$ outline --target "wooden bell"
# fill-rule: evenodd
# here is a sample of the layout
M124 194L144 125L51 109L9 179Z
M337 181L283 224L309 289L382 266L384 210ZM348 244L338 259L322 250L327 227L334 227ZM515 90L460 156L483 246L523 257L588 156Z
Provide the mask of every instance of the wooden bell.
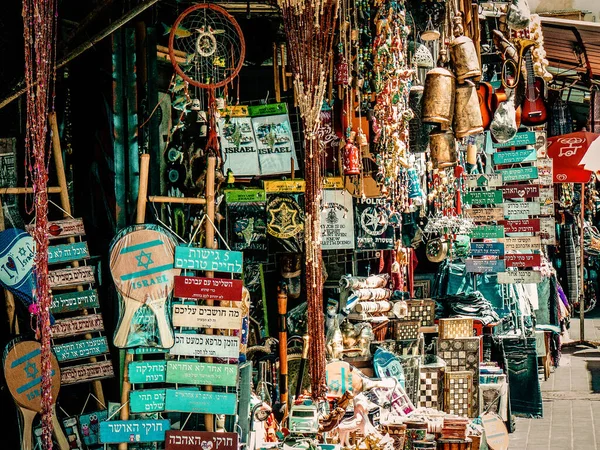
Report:
M453 121L453 126L455 137L459 139L470 135L483 133L483 120L476 88L474 84L467 80L465 83L456 87L454 116Z
M455 38L450 45L450 57L455 74L459 83L463 83L467 78L481 77L481 69L477 52L474 43L471 38L463 35L462 17L461 13L457 13L454 19L455 24L454 29Z
M431 160L434 168L441 169L453 166L457 164L457 158L456 143L454 135L451 131L445 131L441 130L439 131L433 131L430 135L430 144L429 142Z
M450 126L452 121L454 110L455 84L456 77L448 70L440 66L429 71L426 76L424 87L422 110L422 122L427 123L439 124L441 128L447 130Z

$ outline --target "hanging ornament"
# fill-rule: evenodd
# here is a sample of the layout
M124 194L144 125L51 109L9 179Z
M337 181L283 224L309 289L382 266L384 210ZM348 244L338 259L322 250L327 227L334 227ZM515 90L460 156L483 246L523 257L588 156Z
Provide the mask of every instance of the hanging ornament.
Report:
M351 132L349 138L348 138L344 147L343 157L343 161L344 175L348 176L353 175L358 175L361 173L360 168L360 153L358 148L354 144L355 132Z

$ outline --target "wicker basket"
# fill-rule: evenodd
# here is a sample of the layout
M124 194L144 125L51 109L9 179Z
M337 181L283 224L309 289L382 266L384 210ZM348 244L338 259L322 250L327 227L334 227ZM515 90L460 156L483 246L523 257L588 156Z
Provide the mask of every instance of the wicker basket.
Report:
M444 319L439 319L438 328L438 334L440 339L450 339L468 337L472 337L474 334L473 318L446 318Z

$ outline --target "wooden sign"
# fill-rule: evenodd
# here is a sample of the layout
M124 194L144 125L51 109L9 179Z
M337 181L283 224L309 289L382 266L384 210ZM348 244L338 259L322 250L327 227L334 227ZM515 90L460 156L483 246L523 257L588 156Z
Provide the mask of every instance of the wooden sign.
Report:
M540 159L535 163L538 168L538 182L542 185L553 186L553 159L549 158L543 158L545 159Z
M175 268L207 271L237 273L242 273L243 253L235 251L217 250L203 248L183 246L176 246L175 253Z
M79 341L71 342L53 346L53 349L59 362L63 362L73 360L93 357L101 355L109 352L106 337L102 336L90 339L86 339Z
M489 243L471 242L470 246L472 251L470 252L472 256L489 256L487 255L496 256L500 256L504 254L504 243Z
M237 330L241 329L242 323L242 313L241 309L237 308L183 304L173 304L173 326L178 327L203 328L213 328L220 329Z
M130 348L126 349L127 353L129 354L138 355L161 354L168 353L170 349L166 348L152 347L136 347L134 348Z
M147 361L134 361L129 363L128 368L129 383L146 383L165 382L166 376L166 361L162 360L149 360Z
M545 217L540 219L540 225L539 234L541 241L542 245L556 245L556 232L555 221L554 217Z
M205 391L177 389L166 389L165 407L165 411L170 412L182 412L197 413L220 414L232 415L236 414L237 404L237 395L233 393L209 392Z
M107 378L110 378L114 376L113 366L111 361L102 361L102 362L79 365L75 366L66 367L61 368L61 385L74 384Z
M63 263L79 260L88 259L90 256L87 244L87 242L76 242L65 244L48 247L48 264Z
M165 389L139 389L129 391L129 405L131 413L148 413L161 412L165 410Z
M539 185L529 184L521 184L515 185L502 186L498 188L502 193L504 199L510 199L521 198L523 199L536 198L540 196L540 190Z
M541 272L537 271L518 271L502 272L498 273L498 284L525 284L534 283L536 284L541 282Z
M102 317L100 314L92 314L88 315L74 317L58 320L57 319L52 327L52 338L59 338L83 334L93 332L101 331L104 329Z
M537 267L541 266L541 254L506 254L504 257L506 268L526 268Z
M467 174L467 187L471 188L482 187L491 187L500 186L502 183L502 176L498 172L493 174Z
M537 159L537 151L533 148L531 149L523 149L511 151L505 151L497 152L493 154L493 163L497 165L509 164L513 164L536 161Z
M504 213L503 208L472 208L468 209L465 209L466 216L472 218L476 222L483 222L498 221L504 219Z
M48 237L50 241L54 239L81 236L85 235L85 231L82 219L65 219L67 220L50 221L48 224ZM34 229L34 224L26 225L26 231L32 233Z
M342 177L324 177L323 180L323 189L344 189L344 182Z
M257 202L266 202L266 194L264 189L226 189L225 192L225 198L227 203L235 203L242 202L240 203Z
M465 193L463 199L465 204L487 205L490 204L501 204L503 199L502 192L497 190L491 190L489 191L474 191Z
M180 298L226 301L241 301L243 282L240 280L213 278L207 278L187 276L175 276L174 281L174 296Z
M536 215L540 215L540 206L539 202L509 202L503 204L504 212L504 217L516 217Z
M540 215L549 215L554 216L554 189L551 187L544 187L540 189L540 196L539 200L540 206Z
M298 180L294 179L295 180L264 180L264 189L266 193L300 193L305 191L305 180L299 179Z
M500 225L480 225L473 227L470 234L472 239L495 239L504 237L504 227Z
M83 291L78 291L62 294L56 294L52 296L51 311L53 313L61 313L77 311L85 309L91 309L99 307L98 295L96 290L87 290Z
M177 361L166 361L166 382L173 383L200 385L227 386L237 386L238 368L236 365L222 364L204 363L193 360L181 360Z
M504 240L504 246L505 250L509 251L520 250L524 250L539 249L541 245L540 238L539 236L521 236L517 237L506 237Z
M49 287L52 288L70 286L74 286L92 283L95 281L93 268L90 266L84 266L80 267L76 267L50 271L48 275Z
M494 273L499 272L503 272L505 269L505 265L503 260L499 259L494 260L480 259L466 259L465 265L466 267L466 271L470 273L486 273L490 272Z
M536 141L535 132L529 131L524 132L520 132L516 134L514 138L508 141L503 143L499 143L493 142L493 147L497 148L520 147L530 145L534 145Z
M200 449L213 450L238 450L238 434L229 432L186 431L176 430L171 430L166 433L165 445L165 450L196 450Z
M181 356L204 357L239 358L239 338L231 336L208 335L202 334L191 334L175 333L175 344L170 350L170 354Z
M537 167L534 166L522 167L499 170L502 176L503 183L518 181L525 181L539 178L538 177L538 171Z
M540 231L540 219L521 219L517 220L505 220L500 222L504 227L505 233L534 233Z
M100 422L99 433L99 443L104 444L135 443L161 442L165 440L165 435L166 431L170 430L170 421L166 419L151 419L147 420L112 420Z

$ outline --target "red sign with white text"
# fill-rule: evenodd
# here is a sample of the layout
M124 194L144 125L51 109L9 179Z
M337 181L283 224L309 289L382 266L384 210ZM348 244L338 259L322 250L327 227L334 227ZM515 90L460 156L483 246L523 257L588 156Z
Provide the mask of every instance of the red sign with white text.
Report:
M243 284L241 280L184 276L174 276L174 297L181 298L226 301L241 301Z
M541 266L541 254L504 254L505 268L524 268L537 267Z
M507 220L499 221L498 224L504 226L505 233L529 232L531 233L540 232L540 219L522 219L520 220Z

